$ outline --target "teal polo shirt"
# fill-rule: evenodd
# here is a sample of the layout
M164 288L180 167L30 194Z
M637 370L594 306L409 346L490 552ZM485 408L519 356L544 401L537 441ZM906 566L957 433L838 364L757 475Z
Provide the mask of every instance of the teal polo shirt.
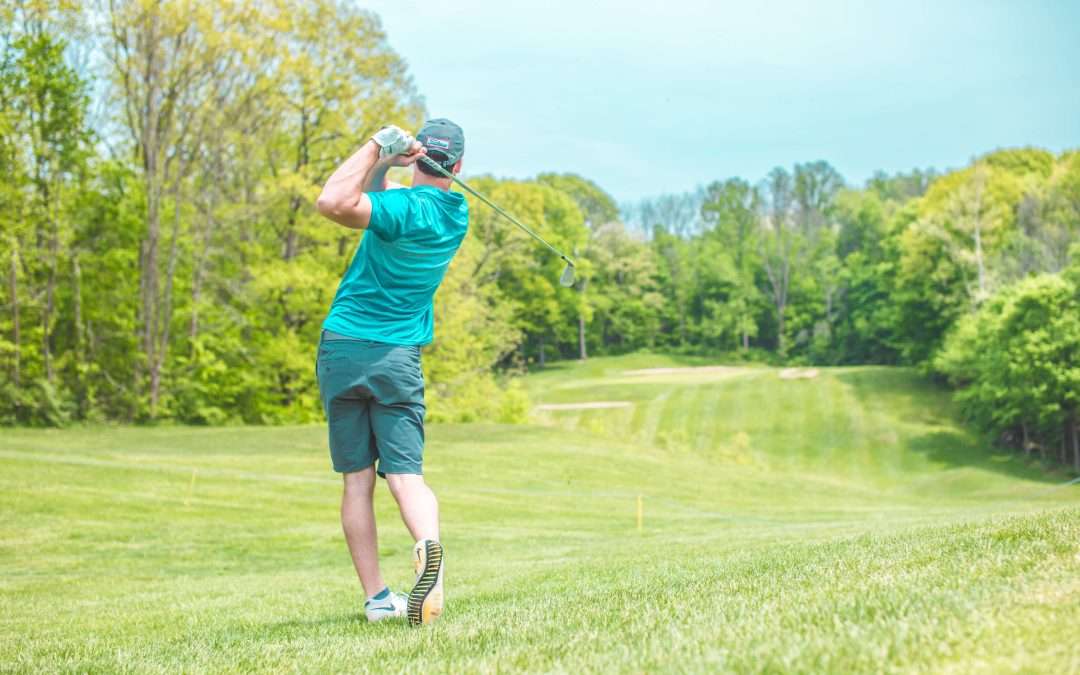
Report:
M468 207L463 195L428 186L368 193L373 206L370 223L337 290L323 328L345 336L397 345L419 346L431 343L434 331L433 298L451 261L466 235L468 224Z

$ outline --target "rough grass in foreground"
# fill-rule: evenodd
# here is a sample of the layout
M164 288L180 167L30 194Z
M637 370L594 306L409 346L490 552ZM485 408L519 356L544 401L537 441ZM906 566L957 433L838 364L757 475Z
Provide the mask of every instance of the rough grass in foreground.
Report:
M557 671L653 672L1080 671L1080 490L1006 455L995 455L953 421L946 398L907 371L879 368L825 369L813 380L781 380L774 369L756 368L718 379L699 372L627 377L625 370L685 365L658 358L639 356L590 362L529 376L538 403L631 400L631 408L540 411L541 426L445 425L429 429L428 476L442 498L448 559L449 606L442 622L426 630L360 621L360 596L337 525L338 479L328 471L323 428L4 430L0 450L0 670L9 671L173 672L178 671L432 672ZM409 540L384 489L378 495L385 573L394 588L410 583ZM645 504L644 528L636 530L637 495Z

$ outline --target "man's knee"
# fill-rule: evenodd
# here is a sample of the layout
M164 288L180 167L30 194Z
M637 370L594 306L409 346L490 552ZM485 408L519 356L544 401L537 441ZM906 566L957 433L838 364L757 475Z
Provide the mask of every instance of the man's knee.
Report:
M342 473L344 490L345 494L350 495L360 495L373 493L375 481L375 471L373 465L360 471L354 472Z

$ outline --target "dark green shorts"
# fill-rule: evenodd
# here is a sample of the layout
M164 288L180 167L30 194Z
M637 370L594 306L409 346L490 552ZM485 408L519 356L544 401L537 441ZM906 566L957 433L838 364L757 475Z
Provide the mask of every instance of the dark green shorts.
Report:
M319 345L316 369L323 407L328 420L330 453L335 471L343 473L360 471L378 462L378 474L421 474L424 443L424 387L419 347L401 346L349 338L325 331Z

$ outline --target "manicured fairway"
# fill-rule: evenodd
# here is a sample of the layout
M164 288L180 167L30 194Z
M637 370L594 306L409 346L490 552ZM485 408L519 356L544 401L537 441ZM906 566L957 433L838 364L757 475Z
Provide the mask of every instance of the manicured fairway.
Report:
M907 371L883 368L823 369L815 379L783 380L773 368L626 372L705 364L640 355L561 366L527 378L534 402L565 405L537 412L532 426L448 425L429 427L428 477L442 500L449 604L440 624L419 630L400 624L367 625L359 618L361 598L337 524L338 479L329 471L323 428L104 428L52 431L0 429L0 671L196 672L205 671L411 672L580 671L655 672L1080 671L1080 485L1060 487L1071 476L1045 473L1008 454L995 455L955 422L946 396ZM408 537L383 486L378 494L385 571L391 586L405 591L411 580Z

